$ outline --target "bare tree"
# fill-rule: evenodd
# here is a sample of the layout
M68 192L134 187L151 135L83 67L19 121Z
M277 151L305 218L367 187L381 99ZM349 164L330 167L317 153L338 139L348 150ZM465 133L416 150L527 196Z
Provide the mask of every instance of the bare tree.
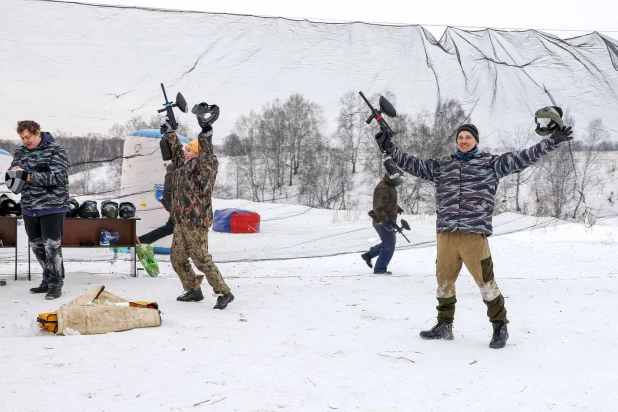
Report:
M499 186L499 194L496 195L496 198L502 198L504 203L511 196L514 200L515 211L522 214L521 197L522 187L529 182L533 174L534 166L517 173L508 176L502 179ZM505 132L499 138L502 149L507 152L523 150L528 147L530 143L535 137L533 131L527 131L525 126L515 127L513 133ZM501 211L500 202L497 202L496 212ZM515 192L510 196L508 195L512 192ZM507 207L505 210L509 210Z
M232 156L240 156L243 154L243 150L242 143L238 135L234 133L232 133L224 138L223 146L222 150L225 155Z
M373 139L372 130L375 135L375 123L373 126L367 125L365 121L369 113L368 107L357 92L353 91L349 91L342 96L340 100L341 109L337 118L338 127L337 125L336 139L339 143L352 167L351 173L356 173L358 159L363 147L363 142L369 142Z
M535 190L537 205L537 215L550 214L554 217L563 218L567 207L574 201L575 173L567 145L561 145L552 153L544 157L538 162L536 179L535 180Z
M355 204L355 200L352 195L353 186L353 182L351 178L351 165L346 161L346 155L343 150L334 148L325 147L321 147L311 153L312 161L308 162L308 167L302 170L300 175L301 179L300 188L300 198L306 205L320 208L345 210Z
M300 168L304 161L315 148L320 144L321 138L321 126L324 122L320 106L315 103L307 101L301 94L292 94L283 105L283 113L285 121L287 150L290 164L289 179L289 186L293 185L292 176L298 174Z
M585 196L602 184L599 174L600 166L599 158L600 154L598 147L600 143L609 137L609 134L600 118L595 118L588 123L585 137L580 140L584 146L578 157L578 169L577 182L579 187L577 191L579 196L572 218L576 219L578 210L582 202L585 204ZM587 213L585 209L584 215Z
M286 149L289 145L285 114L284 109L279 100L277 99L266 104L263 109L260 120L259 129L260 148L264 150L266 166L268 172L267 177L273 200L276 196L276 191L284 185L285 174L286 168L292 166L285 161L288 160Z
M236 171L236 195L238 198L243 197L243 193L248 192L250 199L258 202L264 200L264 194L266 183L266 171L264 165L264 151L260 149L260 143L259 132L261 121L260 115L252 111L246 116L242 116L236 121L235 128L235 134L239 137L241 144L243 155L232 158Z

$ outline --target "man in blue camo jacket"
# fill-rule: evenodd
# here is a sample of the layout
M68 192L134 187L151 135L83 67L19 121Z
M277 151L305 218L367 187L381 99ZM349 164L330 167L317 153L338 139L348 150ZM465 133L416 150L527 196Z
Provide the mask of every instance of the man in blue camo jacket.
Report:
M492 218L499 179L512 173L518 172L538 161L541 157L554 150L558 143L572 139L570 127L558 129L548 138L525 150L496 155L486 153L478 148L479 131L473 124L463 124L458 128L456 136L457 150L453 155L436 159L419 159L404 152L390 141L390 137L380 133L375 136L378 146L389 153L397 165L406 172L435 184L437 199L437 254L436 267L438 311L437 324L429 330L420 332L422 339L453 339L452 326L457 301L455 283L463 264L467 267L479 288L487 309L487 315L493 326L493 334L489 347L494 348L504 348L508 339L507 326L508 322L504 299L494 278L493 264L487 239L492 233Z

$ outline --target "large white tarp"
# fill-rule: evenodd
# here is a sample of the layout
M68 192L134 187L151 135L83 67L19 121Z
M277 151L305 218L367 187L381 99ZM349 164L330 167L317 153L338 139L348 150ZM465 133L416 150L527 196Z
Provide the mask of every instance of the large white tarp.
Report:
M114 123L123 122L136 115L152 116L163 102L159 83L165 83L170 97L180 90L191 104L203 101L221 106L221 116L215 126L215 143L232 130L236 119L274 98L286 99L291 93L300 93L323 107L326 121L324 132L335 131L340 98L346 91L364 91L366 95L389 90L395 93L398 111L412 113L433 109L439 99L454 98L460 100L480 129L483 141L490 142L495 132L533 124L533 111L554 102L569 110L581 127L594 117L601 117L610 130L618 132L618 42L597 32L566 40L538 31L465 30L449 28L439 42L419 25L393 26L359 23L319 23L276 18L95 6L70 3L13 0L1 0L0 13L4 18L0 30L0 94L3 104L0 114L0 136L13 134L13 125L16 119L36 118L46 130L63 129L74 133L105 132ZM180 116L197 131L197 125L188 115Z

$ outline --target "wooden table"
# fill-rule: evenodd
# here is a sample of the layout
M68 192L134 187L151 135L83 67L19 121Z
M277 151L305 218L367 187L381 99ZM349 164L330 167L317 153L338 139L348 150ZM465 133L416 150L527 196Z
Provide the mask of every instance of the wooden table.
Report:
M0 218L0 239L2 240L3 248L13 248L15 253L15 280L17 280L17 228L18 224L17 221L23 218L20 216L5 216Z
M61 244L62 248L80 248L84 249L97 248L129 247L131 256L131 276L136 277L136 223L140 218L135 217L130 219L116 218L65 218L63 228L63 235ZM107 245L100 245L100 234L101 230L106 230L112 232L118 232L119 238L115 244ZM30 247L28 250L28 281L31 277L30 266ZM82 242L90 242L94 246L81 246ZM15 277L17 280L17 269Z

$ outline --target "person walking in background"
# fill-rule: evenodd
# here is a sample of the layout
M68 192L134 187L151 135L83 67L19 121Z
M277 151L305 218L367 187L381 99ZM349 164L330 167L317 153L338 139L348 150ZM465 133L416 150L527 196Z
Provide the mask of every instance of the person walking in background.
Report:
M378 257L374 270L374 274L380 274L389 275L393 273L386 269L391 260L394 253L396 240L396 228L395 226L397 214L402 213L403 209L397 204L397 192L396 187L402 184L403 180L400 176L392 179L386 173L383 178L374 189L372 214L370 211L374 228L380 237L381 243L371 247L369 251L361 255L362 258L371 269L372 267L372 258Z

